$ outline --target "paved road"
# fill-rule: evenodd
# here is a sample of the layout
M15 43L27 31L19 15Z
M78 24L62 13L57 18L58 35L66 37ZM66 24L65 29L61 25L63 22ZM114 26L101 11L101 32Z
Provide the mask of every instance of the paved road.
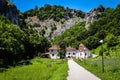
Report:
M68 60L69 71L68 75L67 80L102 80L100 79L91 73L87 71L87 70L80 66L75 62L71 59Z

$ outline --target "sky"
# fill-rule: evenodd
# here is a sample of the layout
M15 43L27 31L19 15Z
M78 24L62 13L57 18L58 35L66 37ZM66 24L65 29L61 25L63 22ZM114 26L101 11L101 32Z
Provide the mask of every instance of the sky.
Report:
M84 12L88 12L92 9L95 8L101 4L102 5L105 7L117 8L116 7L119 3L120 5L120 0L9 0L12 1L14 3L21 12L25 12L26 11L34 8L35 6L42 7L46 4L57 5L58 5L71 8L71 9L82 10Z

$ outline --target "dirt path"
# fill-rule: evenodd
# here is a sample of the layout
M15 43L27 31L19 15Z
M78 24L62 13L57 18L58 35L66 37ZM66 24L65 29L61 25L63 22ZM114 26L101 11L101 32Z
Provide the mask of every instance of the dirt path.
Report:
M102 80L100 79L91 73L87 71L87 70L80 66L75 62L71 59L68 60L69 71L68 75L67 80Z

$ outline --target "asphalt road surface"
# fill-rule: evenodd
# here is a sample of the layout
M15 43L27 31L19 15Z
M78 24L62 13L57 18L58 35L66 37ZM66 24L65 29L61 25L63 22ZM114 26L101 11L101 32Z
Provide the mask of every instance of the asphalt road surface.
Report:
M100 79L85 69L79 65L74 61L71 59L69 59L68 62L69 69L68 74L67 80L102 80Z

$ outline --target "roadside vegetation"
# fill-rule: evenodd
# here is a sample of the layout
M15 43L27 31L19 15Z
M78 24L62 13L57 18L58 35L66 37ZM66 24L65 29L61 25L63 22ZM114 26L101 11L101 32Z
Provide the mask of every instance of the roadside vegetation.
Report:
M31 60L31 64L30 65L26 65L14 67L12 67L3 72L0 72L0 80L66 80L66 78L68 73L66 72L68 71L67 60L61 59L54 59L56 60L52 59L54 60L50 59L36 58Z
M120 52L117 52L117 56L116 53L112 52L114 53L111 52L111 55L113 56L105 56L104 54L104 68L105 72L103 74L102 69L102 67L101 56L100 56L96 58L92 58L84 60L80 61L82 60L75 60L79 65L83 66L83 67L97 76L101 79L104 80L120 80L120 75L119 77L120 71Z

